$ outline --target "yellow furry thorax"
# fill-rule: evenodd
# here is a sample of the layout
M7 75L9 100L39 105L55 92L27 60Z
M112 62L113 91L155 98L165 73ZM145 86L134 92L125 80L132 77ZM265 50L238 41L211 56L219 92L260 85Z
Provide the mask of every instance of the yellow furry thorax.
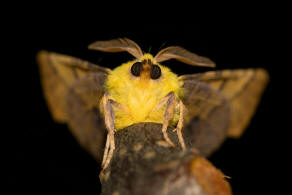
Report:
M162 99L172 90L175 94L176 98L182 98L183 93L179 83L177 75L173 73L170 69L155 62L152 55L147 53L140 59L138 59L124 63L113 70L108 76L105 83L105 90L110 96L110 98L119 103L122 107L113 107L115 115L115 128L118 130L139 122L147 122L162 123L165 109L165 105L158 108L157 106ZM161 77L155 80L136 77L131 72L131 68L134 63L138 61L140 62L144 60L151 60L153 64L155 64L159 66L161 70ZM178 120L179 112L179 107L177 106L175 110L175 113L170 125L175 125Z

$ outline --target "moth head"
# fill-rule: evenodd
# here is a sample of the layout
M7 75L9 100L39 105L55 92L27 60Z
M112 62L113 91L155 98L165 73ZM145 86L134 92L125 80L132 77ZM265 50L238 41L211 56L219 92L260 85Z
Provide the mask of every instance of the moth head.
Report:
M173 59L180 61L189 65L198 66L211 67L215 67L215 63L213 61L208 58L200 56L185 49L181 47L177 46L171 46L166 48L165 48L158 52L156 56L152 58L152 63L154 60L157 64L158 63L168 60ZM143 53L140 47L133 41L127 38L117 38L119 39L115 39L106 41L98 41L91 44L90 44L88 48L93 50L97 50L107 52L119 52L126 51L132 55L138 60L139 60L146 56ZM156 66L155 66L157 70L158 70Z
M142 58L138 61L134 62L132 66L131 67L131 74L136 77L140 77L142 79L149 79L156 80L160 78L162 74L162 72L161 68L158 64L157 65L153 59L153 56L150 54L144 54Z

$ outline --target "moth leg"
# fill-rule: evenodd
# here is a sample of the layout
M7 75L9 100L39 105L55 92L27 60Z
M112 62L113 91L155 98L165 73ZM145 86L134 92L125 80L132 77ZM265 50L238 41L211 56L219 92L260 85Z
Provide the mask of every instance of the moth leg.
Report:
M107 131L108 131L106 144L104 153L103 157L102 166L102 170L100 174L101 175L108 166L112 158L114 150L115 150L115 144L114 137L115 129L114 124L115 120L114 111L112 105L113 104L118 104L118 103L111 99L109 99L109 95L107 94L106 94L103 96L102 103L104 113L105 123Z
M108 134L107 136L105 148L104 155L103 153L102 167L104 166L106 159L106 158L108 155L109 143L111 142L109 141L110 139Z
M179 118L177 126L175 130L173 131L177 131L177 135L178 135L179 142L183 150L187 149L186 148L184 140L182 134L183 123L184 109L184 105L182 101L180 99L179 102Z
M172 146L172 147L176 147L175 146L171 140L169 138L166 131L170 120L173 118L176 101L175 100L175 96L174 92L170 92L165 98L167 99L165 112L164 114L164 118L162 127L162 131L164 138L168 144Z

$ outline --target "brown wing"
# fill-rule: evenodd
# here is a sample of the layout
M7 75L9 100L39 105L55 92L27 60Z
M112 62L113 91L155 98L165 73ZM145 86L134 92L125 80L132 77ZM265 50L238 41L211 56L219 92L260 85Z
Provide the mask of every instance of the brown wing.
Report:
M66 101L66 111L68 118L67 122L70 128L72 133L83 148L84 148L94 156L98 161L101 160L102 154L102 148L104 144L105 129L104 120L99 111L99 107L100 101L104 93L103 87L106 75L102 73L90 73L75 82L69 89L65 99Z
M190 65L198 66L215 67L215 63L208 58L200 56L185 49L181 47L177 46L173 46L162 49L154 58L157 62L162 62L171 59L175 59Z
M65 96L70 86L78 79L90 73L99 72L106 74L111 70L107 69L77 58L69 56L46 51L40 51L37 55L37 61L39 65L43 90L50 110L54 119L59 122L66 122L65 104Z
M206 84L200 82L192 81L185 81L183 85L185 92L184 98L182 100L186 108L187 112L185 118L185 128L184 132L186 140L190 142L200 151L201 155L205 156L208 155L220 146L227 136L228 125L230 120L230 106L228 100L221 94Z
M215 89L225 96L228 101L230 101L231 109L231 119L230 124L228 130L228 135L232 137L239 137L244 131L254 113L259 102L261 96L266 86L269 79L268 73L263 69L245 69L241 70L234 70L212 71L204 73L189 75L181 75L180 80L184 82L189 81L198 81L206 83L212 88Z
M104 129L103 122L98 109L99 102L104 92L103 85L105 79L110 70L80 59L60 54L44 51L38 53L37 58L40 70L41 78L44 94L53 117L58 122L64 122L68 124L72 133L83 147L98 159L100 158L101 150L101 144L103 144L104 134Z

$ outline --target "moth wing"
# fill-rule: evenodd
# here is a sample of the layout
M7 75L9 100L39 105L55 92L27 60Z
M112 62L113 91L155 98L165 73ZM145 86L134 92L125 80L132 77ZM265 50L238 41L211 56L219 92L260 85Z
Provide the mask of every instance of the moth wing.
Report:
M97 86L103 86L106 76L105 74L101 73L89 73L89 74L78 80L70 87L66 96L66 113L68 117L67 122L70 128L72 133L83 148L87 150L90 154L94 156L97 161L101 160L102 154L102 148L104 144L105 134L105 130L104 119L100 113L99 108L100 102L104 93L103 88Z
M205 83L193 81L185 81L183 85L183 89L185 90L185 94L182 100L186 108L185 123L185 128L184 133L187 140L186 141L190 142L195 148L199 150L201 155L206 156L210 154L220 146L227 136L227 132L230 119L230 105L227 99L221 94L217 91L213 89Z
M45 98L47 101L49 109L51 112L54 119L58 122L63 122L68 124L72 133L82 146L99 160L101 153L101 145L103 144L104 134L104 125L98 109L99 102L104 92L103 89L103 84L105 79L110 71L110 69L104 68L83 60L69 56L46 51L42 51L38 53L37 58L40 70L42 84Z
M266 86L269 79L268 73L264 69L258 68L260 69L244 69L234 70L212 71L204 73L189 75L182 75L179 79L184 82L189 81L196 81L203 82L207 84L212 88L223 94L226 99L230 102L231 110L231 117L230 124L228 128L228 136L236 138L241 136L249 122L254 113L256 109L262 94Z
M59 122L66 122L67 118L65 111L65 96L68 90L75 81L89 73L96 73L98 72L106 74L110 73L110 69L104 68L83 60L73 57L65 55L52 52L44 51L40 51L37 55L37 61L39 66L41 78L42 85L45 97L47 101L49 109L51 112L54 119Z

